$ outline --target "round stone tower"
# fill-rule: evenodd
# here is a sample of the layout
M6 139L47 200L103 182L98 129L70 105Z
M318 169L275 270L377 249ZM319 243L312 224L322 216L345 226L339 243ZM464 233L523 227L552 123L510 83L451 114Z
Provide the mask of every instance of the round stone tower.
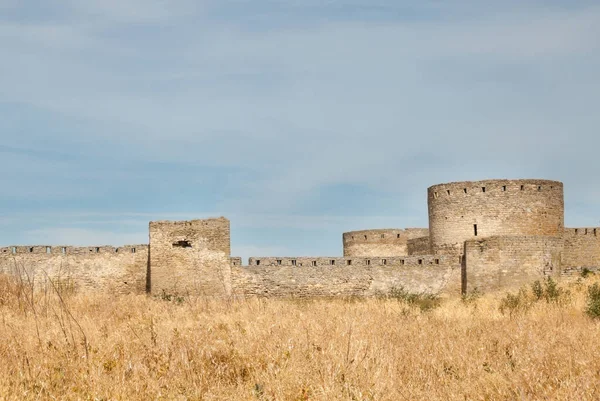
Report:
M343 252L345 257L365 257L388 256L404 256L409 255L408 248L408 242L413 239L425 237L429 236L429 230L424 228L408 228L406 229L379 229L356 231L343 233Z
M435 185L428 189L428 203L431 250L436 254L461 254L464 241L478 237L501 236L519 236L528 235L561 237L564 231L564 205L563 184L557 181L526 179L522 180L490 180L471 182L457 182Z

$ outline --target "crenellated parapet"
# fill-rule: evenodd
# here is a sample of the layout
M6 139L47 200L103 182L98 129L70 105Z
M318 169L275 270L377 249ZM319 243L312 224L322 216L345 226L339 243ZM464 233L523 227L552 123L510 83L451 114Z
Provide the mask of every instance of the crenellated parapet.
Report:
M539 236L562 237L564 229L564 205L563 184L557 181L524 179L525 180L493 180L457 182L436 185L429 187L427 195L428 203L430 236L432 251L437 254L446 253L461 254L464 241L493 236Z
M406 229L378 229L354 231L343 233L343 252L344 256L356 256L360 257L377 256L383 255L388 256L405 256L409 255L408 242L413 239L425 237L429 237L429 230L425 228L408 228Z
M446 256L426 255L420 256L406 256L400 257L396 256L384 257L386 256L374 257L274 257L253 257L249 258L248 266L277 266L306 267L320 267L324 268L337 266L338 267L342 266L350 268L360 266L360 267L369 266L391 267L412 266L444 266L449 265L449 260Z

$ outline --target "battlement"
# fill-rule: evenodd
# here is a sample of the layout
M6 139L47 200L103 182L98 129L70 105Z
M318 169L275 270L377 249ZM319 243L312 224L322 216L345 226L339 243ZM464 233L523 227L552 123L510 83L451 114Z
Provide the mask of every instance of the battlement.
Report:
M423 255L422 256L390 257L363 258L357 257L278 257L253 257L249 258L249 266L267 266L320 267L326 268L335 266L358 267L371 266L390 267L413 266L448 266L449 260L446 256Z
M517 287L547 274L571 275L576 271L600 270L600 227L565 228L563 184L557 181L532 179L507 180L506 179L446 183L432 186L427 189L429 228L359 230L342 233L343 256L319 257L251 257L245 267L241 257L231 257L230 222L224 217L184 221L154 221L149 223L149 245L103 246L76 247L61 245L8 246L0 248L0 273L8 274L21 266L33 266L46 274L61 277L66 273L81 289L110 290L120 293L150 291L154 294L191 294L212 296L247 295L306 296L358 296L379 294L399 287L418 293L458 292L476 288L483 290Z
M565 228L564 236L569 237L581 235L588 235L596 237L599 237L600 233L600 227L586 227L582 228Z
M464 241L475 239L479 237L535 235L556 237L564 235L564 205L563 184L558 181L527 179L525 180L490 180L467 182L457 182L435 185L428 188L428 205L431 248L434 253L442 253L461 252Z
M451 199L454 197L459 197L479 196L520 195L527 196L534 193L553 191L559 194L563 192L563 183L558 181L530 179L505 180L501 179L492 179L492 180L453 182L435 185L428 188L428 198L435 200L440 199L441 201Z
M382 255L393 256L409 256L408 242L414 238L429 237L429 230L425 228L408 228L406 229L379 229L354 231L343 233L343 244L344 256L349 257L366 257Z
M37 254L60 255L81 255L106 254L129 253L135 253L139 251L147 251L149 246L146 244L138 244L134 245L126 245L117 247L111 246L99 246L81 247L60 245L56 246L46 245L34 245L16 246L0 247L0 254Z

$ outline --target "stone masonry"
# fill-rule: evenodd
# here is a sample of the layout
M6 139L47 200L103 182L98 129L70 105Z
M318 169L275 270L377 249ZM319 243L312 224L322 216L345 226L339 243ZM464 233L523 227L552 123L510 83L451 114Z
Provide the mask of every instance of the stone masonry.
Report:
M347 232L342 235L343 257L252 257L245 266L241 258L230 256L230 221L223 217L203 220L149 222L149 245L76 247L66 246L11 246L0 248L0 274L34 278L37 284L52 282L79 292L150 293L154 295L251 296L307 297L318 296L371 296L401 289L415 293L458 295L462 292L507 290L514 289L546 276L568 276L587 269L597 271L600 267L600 228L564 228L564 199L562 183L548 180L485 180L434 185L427 190L429 228L379 229Z

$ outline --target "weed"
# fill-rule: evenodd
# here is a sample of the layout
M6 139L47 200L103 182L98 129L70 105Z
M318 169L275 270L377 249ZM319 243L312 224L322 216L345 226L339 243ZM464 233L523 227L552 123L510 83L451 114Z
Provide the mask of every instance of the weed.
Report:
M532 302L527 293L525 289L521 288L516 294L508 293L505 296L501 301L499 309L502 314L506 314L508 313L511 317L516 314L525 312L529 310L532 306Z
M589 317L596 319L600 318L600 286L598 283L594 283L594 284L588 287L585 312Z
M413 293L409 292L400 286L401 287L393 287L387 295L387 298L395 299L407 303L408 305L418 307L422 311L429 311L436 308L440 305L440 300L437 296L433 294L423 293Z

